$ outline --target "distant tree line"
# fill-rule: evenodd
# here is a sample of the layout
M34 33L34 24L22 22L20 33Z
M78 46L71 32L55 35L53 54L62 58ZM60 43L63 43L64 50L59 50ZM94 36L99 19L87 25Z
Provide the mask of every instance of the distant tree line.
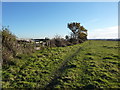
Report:
M41 48L39 49L43 49L49 47L63 47L72 45L82 43L87 40L87 30L82 26L80 26L80 23L76 23L75 22L71 23L67 23L69 24L67 25L70 30L72 31L70 35L66 35L65 38L62 38L58 35L57 35L52 39L46 38L44 41L43 39L44 43L44 47L39 44L37 44L33 42L27 42L23 40L17 40L17 37L9 31L8 27L3 27L1 31L0 32L2 35L2 53L3 63L7 63L9 62L10 64L10 60L13 58L17 58L16 57L20 58L17 56L20 54L30 54L34 52L35 52L35 48L36 46Z
M51 46L61 47L68 46L76 44L82 43L87 40L87 31L84 27L79 24L81 23L74 22L73 23L69 23L68 22L67 27L72 31L70 35L66 35L65 38L66 39L59 37L61 36L56 35L58 36L54 36L56 37L51 40L49 41L51 42L50 45Z

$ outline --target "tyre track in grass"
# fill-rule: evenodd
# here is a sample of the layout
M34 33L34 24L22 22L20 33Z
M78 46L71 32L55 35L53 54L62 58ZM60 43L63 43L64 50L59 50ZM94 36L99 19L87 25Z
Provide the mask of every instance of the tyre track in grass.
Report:
M81 50L85 47L91 43L88 43L91 41L88 41L87 45L86 43L82 48L81 46L71 55L67 57L64 61L65 62L62 62L61 66L54 72L52 76L53 76L53 80L52 78L51 81L44 87L47 89L52 88L50 89L55 88L53 87L59 83L57 80L59 77L60 79L62 74L66 68L66 66L68 62L69 61L73 60L73 59L80 51Z

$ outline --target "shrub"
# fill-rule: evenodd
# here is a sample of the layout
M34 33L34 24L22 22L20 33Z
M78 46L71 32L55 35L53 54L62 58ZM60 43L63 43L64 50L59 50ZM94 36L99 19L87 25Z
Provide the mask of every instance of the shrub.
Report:
M10 32L8 28L4 28L3 26L1 33L2 33L2 53L3 63L7 63L12 62L10 61L18 55L21 54L29 54L34 51L34 49L33 44L29 43L22 43L24 44L18 43L18 42L15 35L14 35Z

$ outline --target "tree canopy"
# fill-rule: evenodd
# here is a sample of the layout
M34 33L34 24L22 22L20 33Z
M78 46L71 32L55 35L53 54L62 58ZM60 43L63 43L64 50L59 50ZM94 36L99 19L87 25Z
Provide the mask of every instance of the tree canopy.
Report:
M82 25L81 27L80 23L74 22L70 23L68 23L67 27L68 25L68 27L72 32L74 36L74 38L80 40L78 39L86 40L87 38L87 29L85 29Z

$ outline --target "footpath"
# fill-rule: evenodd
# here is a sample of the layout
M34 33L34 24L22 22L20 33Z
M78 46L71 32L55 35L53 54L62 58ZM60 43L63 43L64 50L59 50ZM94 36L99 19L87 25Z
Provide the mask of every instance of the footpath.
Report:
M89 42L88 42L83 46L81 48L81 46L74 52L68 56L67 57L64 61L64 63L63 61L60 67L59 65L59 68L54 72L52 76L53 76L53 80L52 78L51 81L44 87L47 88L52 88L58 83L57 79L61 77L62 73L64 72L67 67L66 64L67 66L68 61L74 60L73 59L82 49L88 45L89 45ZM74 67L74 66L73 65L73 67Z

